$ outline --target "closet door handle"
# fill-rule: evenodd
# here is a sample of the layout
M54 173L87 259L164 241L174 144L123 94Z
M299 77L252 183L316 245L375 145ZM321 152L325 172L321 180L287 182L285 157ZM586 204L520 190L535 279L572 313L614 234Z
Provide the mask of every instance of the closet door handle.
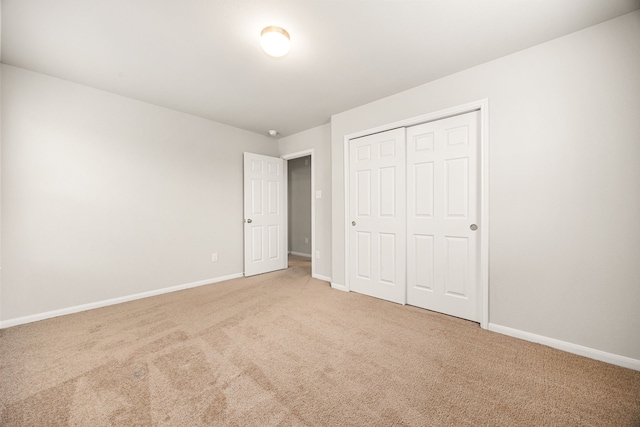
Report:
M356 225L356 222L354 221L353 220L351 224L353 225L351 226L354 226Z

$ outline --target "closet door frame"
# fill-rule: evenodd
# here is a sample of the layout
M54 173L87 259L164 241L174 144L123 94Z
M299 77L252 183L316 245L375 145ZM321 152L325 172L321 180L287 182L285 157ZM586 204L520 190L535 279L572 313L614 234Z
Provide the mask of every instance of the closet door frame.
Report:
M345 290L350 292L349 273L350 266L349 253L349 211L350 190L349 171L349 140L402 127L408 127L442 119L474 111L479 111L479 145L478 149L479 163L478 177L479 181L479 218L477 222L479 234L479 283L480 289L478 290L479 298L480 326L484 329L488 329L489 319L489 184L488 180L489 174L489 100L486 98L465 104L368 129L352 133L344 136L343 147L344 151L345 219L344 227L345 243Z

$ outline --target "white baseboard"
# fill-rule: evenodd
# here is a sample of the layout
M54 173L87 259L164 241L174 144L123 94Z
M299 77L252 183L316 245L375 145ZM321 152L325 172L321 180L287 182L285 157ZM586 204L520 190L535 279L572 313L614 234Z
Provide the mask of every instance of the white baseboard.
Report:
M325 281L330 283L331 282L331 278L330 277L318 274L312 274L312 277L319 280Z
M593 359L616 365L635 370L640 371L640 360L635 359L624 356L618 355L571 343L515 329L491 323L489 323L488 330L524 340L541 344L564 351Z
M5 320L0 322L0 329L7 328L19 325L60 316L89 310L144 298L150 297L173 292L201 286L238 278L243 277L243 273L237 273L221 277L203 280L195 282L164 288L136 294L75 306L11 319Z
M290 251L289 254L303 257L310 258L312 257L311 254L302 253L298 252Z
M331 282L331 287L334 289L340 290L341 291L348 292L346 285L339 284L337 283Z

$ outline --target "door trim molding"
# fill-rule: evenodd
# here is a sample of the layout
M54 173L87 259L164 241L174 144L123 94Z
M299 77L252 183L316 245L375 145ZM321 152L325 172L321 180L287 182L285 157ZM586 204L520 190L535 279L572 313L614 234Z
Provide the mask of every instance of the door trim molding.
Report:
M307 156L310 156L311 178L311 276L316 278L316 263L314 262L316 251L316 233L315 210L316 206L315 197L315 179L314 156L314 148L304 150L280 156L285 162L284 172L285 174L285 184L284 188L285 194L285 205L284 209L285 215L285 246L288 254L288 238L289 234L288 225L288 162L290 160Z
M487 329L489 325L489 102L487 98L414 117L363 130L345 135L343 139L344 161L344 219L345 271L345 285L340 289L350 291L349 274L349 233L348 229L350 185L349 178L349 140L402 127L407 127L438 120L474 111L480 111L479 124L480 128L479 143L479 178L480 186L479 190L480 216L479 222L480 240L479 244L480 248L479 260L480 266L480 325L483 329Z

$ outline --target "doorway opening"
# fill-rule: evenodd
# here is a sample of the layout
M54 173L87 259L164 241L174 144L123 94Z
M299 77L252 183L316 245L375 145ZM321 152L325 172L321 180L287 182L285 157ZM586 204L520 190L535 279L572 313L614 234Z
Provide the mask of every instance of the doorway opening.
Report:
M285 222L286 228L286 235L287 253L289 261L288 266L290 267L301 262L311 262L311 276L315 271L313 260L315 252L315 212L313 156L313 149L282 156L286 166L286 186L285 195L287 202L285 211L287 218Z

